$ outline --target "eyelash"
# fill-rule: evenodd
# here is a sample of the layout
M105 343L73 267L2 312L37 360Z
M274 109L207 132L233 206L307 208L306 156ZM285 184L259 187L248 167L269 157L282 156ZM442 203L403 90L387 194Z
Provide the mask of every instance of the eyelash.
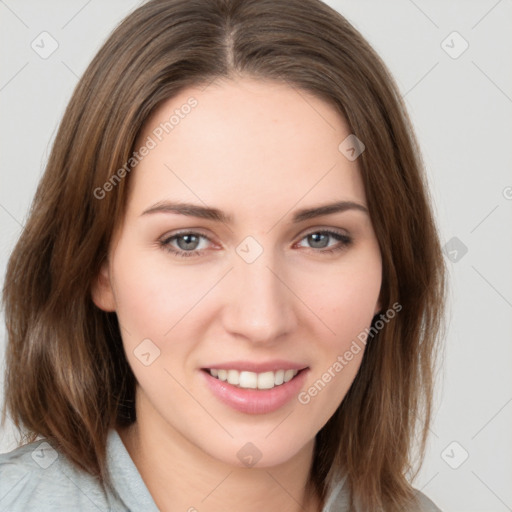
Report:
M191 235L205 239L211 242L210 238L203 234L191 231L185 231L160 240L158 241L159 245L165 250L179 257L203 256L204 255L201 250L194 250L190 251L178 250L172 247L169 242L187 235ZM333 248L327 249L320 249L310 248L315 252L331 254L342 250L350 246L353 242L352 238L340 232L329 230L316 230L308 233L301 238L300 242L311 235L315 234L328 235L342 243Z

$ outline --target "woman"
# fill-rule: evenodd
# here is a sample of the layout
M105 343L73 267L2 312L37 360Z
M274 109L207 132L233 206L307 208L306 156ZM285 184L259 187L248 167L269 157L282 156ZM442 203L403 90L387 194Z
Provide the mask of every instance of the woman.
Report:
M423 454L430 418L433 363L444 301L444 264L416 144L396 86L377 55L343 17L319 1L152 0L128 16L105 43L81 79L64 116L26 227L9 261L4 291L8 335L5 407L29 444L0 457L0 505L8 510L199 510L360 511L439 510L413 488L406 477L414 464L411 444L417 431Z

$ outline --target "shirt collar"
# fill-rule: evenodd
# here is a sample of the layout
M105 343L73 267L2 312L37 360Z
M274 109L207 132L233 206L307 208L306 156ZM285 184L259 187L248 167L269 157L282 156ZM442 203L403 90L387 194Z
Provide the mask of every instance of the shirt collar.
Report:
M337 477L331 480L324 507L321 512L344 512L348 510L348 495L345 483L346 479L346 475L341 476L338 472Z
M107 440L107 461L113 485L120 498L129 509L134 511L143 510L147 512L159 512L159 511L141 476L118 433L115 429L110 429ZM346 476L339 477L331 480L324 507L321 512L344 512L348 506L345 485Z
M135 511L143 510L146 512L160 512L157 507L139 472L125 447L123 442L118 433L115 429L110 429L107 440L107 461L113 485L124 505L129 509Z

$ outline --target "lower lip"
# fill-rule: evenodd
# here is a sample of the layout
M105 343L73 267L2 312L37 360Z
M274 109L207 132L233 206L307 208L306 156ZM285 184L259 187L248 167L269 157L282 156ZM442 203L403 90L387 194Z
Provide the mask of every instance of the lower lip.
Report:
M271 389L264 390L239 388L230 384L226 381L222 381L210 375L209 371L201 370L208 386L215 396L230 407L238 411L249 414L264 414L274 412L289 402L297 396L304 383L308 369L302 369L294 378L289 381Z

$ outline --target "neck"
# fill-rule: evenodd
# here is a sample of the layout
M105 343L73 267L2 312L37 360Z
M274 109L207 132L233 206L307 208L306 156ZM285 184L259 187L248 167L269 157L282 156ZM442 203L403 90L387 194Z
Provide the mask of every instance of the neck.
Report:
M265 468L242 468L217 460L193 444L180 433L162 419L156 420L154 410L143 400L137 400L137 421L131 426L118 432L125 446L158 508L163 512L222 512L226 510L243 510L247 512L259 512L263 510L278 510L282 512L321 512L320 499L308 489L308 477L313 458L314 439L289 460L279 465Z

